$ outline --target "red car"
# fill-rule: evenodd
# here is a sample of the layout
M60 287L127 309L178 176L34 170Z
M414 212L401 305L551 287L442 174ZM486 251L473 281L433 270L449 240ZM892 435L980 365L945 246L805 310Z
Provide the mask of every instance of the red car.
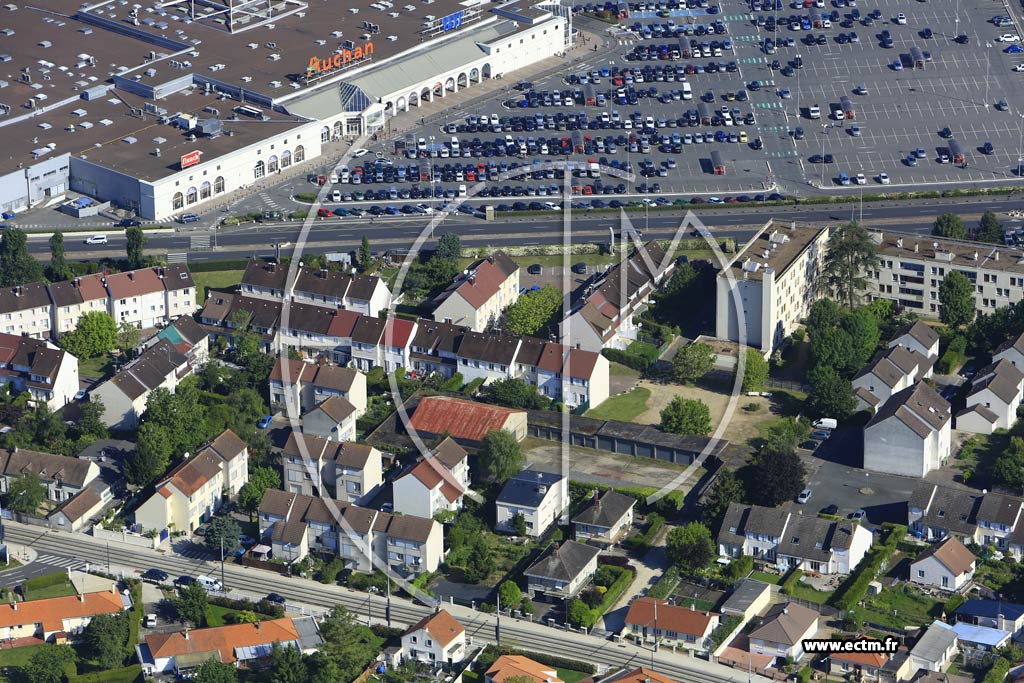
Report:
M318 217L325 218L332 217L333 215L331 211L325 208L320 207L317 212Z

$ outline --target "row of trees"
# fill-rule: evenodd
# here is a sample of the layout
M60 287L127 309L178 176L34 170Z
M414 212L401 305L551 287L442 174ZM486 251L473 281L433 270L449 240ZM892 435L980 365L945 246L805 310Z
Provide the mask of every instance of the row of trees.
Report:
M971 236L959 215L951 213L943 213L937 217L933 224L932 234L940 237L959 240L966 240ZM1004 229L1001 223L992 211L985 211L982 215L972 237L978 241L994 244L1004 244Z

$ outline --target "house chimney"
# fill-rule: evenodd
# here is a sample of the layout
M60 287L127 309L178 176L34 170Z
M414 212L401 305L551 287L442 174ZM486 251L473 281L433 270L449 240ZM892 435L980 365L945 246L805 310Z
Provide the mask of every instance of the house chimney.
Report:
M268 271L272 273L276 272L276 263L270 263L268 266Z
M320 274L323 279L327 279L328 275L328 269L324 268L320 270Z
M117 587L116 583L111 583L111 593L115 595L117 594Z
M186 627L183 632L183 636L186 641L190 640L189 639L189 629Z
M133 271L129 271L127 274L128 279L132 281L134 280L134 273Z
M18 603L16 600L12 600L11 605L12 609L16 612L18 609Z
M85 601L85 595L83 594L79 594L78 596L80 603L84 603Z

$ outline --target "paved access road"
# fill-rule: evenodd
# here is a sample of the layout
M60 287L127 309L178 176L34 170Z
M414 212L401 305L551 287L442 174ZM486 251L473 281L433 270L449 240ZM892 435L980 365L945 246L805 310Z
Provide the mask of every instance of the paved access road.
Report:
M618 667L651 666L683 683L712 683L744 680L746 673L665 650L656 653L630 645L504 617L501 624L502 644L525 649L532 649L606 666ZM72 557L105 567L109 557L112 570L129 566L139 573L152 566L162 569L173 576L203 573L219 577L219 566L214 563L180 557L164 552L106 543L88 536L51 531L9 522L5 524L8 542L28 545L40 553ZM283 577L256 569L228 565L225 570L227 588L247 591L258 597L274 591L282 595L290 602L321 608L343 605L361 617L382 621L385 610L385 598L297 578ZM446 608L465 626L467 631L476 642L495 642L495 617L459 606L445 604ZM393 597L391 613L394 625L412 625L430 612L431 608ZM754 675L756 683L766 683L766 679Z

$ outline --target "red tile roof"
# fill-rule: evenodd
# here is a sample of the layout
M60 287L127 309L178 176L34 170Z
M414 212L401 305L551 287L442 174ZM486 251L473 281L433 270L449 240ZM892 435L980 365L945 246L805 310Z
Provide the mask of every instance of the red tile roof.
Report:
M429 490L433 490L440 483L441 492L450 503L456 501L464 492L462 487L443 463L435 456L421 460L401 476L413 476L418 480Z
M410 420L410 425L418 431L433 434L442 434L447 433L458 439L481 441L489 431L504 428L509 417L526 411L516 410L447 397L434 396L421 399Z
M304 362L300 360L293 360L281 357L277 357L269 377L270 381L277 381L283 383L294 384L302 379L304 371L309 373L308 378L312 378L316 371L315 366Z
M519 655L501 655L486 672L486 677L498 683L502 683L512 677L526 676L532 679L536 683L564 683L558 678L555 668L543 665L527 657Z
M468 268L469 275L449 287L439 298L439 302L444 300L456 293L475 309L478 309L497 293L504 282L518 269L518 265L506 256L503 252L498 251L492 256L475 263Z
M354 311L342 309L337 309L328 329L328 336L343 338L350 338L354 328L361 315L360 313Z
M655 620L655 604L657 604L657 628L663 631L667 630L682 634L697 636L704 636L708 631L709 625L719 614L669 604L668 602L648 597L643 597L632 601L624 623L641 627L653 627Z
M412 336L415 326L413 322L400 318L390 318L386 325L381 340L383 344L390 347L403 348L407 346L409 341Z
M80 595L36 600L16 603L16 608L10 604L0 604L0 627L20 626L27 624L41 624L44 632L49 633L62 630L64 619L96 616L94 615L115 613L125 608L118 593L108 591L102 591Z
M445 649L455 638L464 633L464 627L449 613L443 609L425 617L406 631L406 635L425 629L432 639L438 642Z
M222 662L228 663L236 661L235 652L236 648L279 642L292 642L298 640L298 633L291 618L282 618L250 624L240 624L178 632L147 635L145 640L154 659L180 656L192 653L202 653L218 651Z
M107 286L112 297L116 299L131 297L157 292L161 292L165 290L163 281L158 275L154 268L146 268L107 276Z

